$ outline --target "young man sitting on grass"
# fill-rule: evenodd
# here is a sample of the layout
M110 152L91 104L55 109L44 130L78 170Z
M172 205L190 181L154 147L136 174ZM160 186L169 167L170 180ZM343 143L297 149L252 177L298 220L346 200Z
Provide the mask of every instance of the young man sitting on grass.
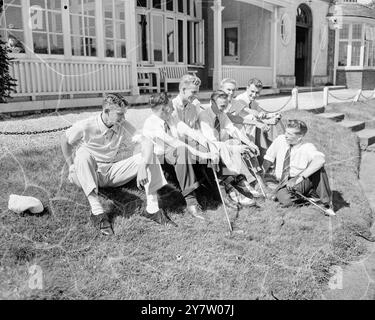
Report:
M216 146L220 153L221 163L220 169L223 183L230 198L235 189L246 197L241 204L248 206L253 206L257 204L252 198L259 195L249 183L256 181L255 174L264 187L264 183L258 173L261 169L256 159L259 151L257 146L246 137L230 120L224 111L225 111L228 105L228 96L225 92L218 90L211 95L211 105L205 110L200 113L199 117L201 130L204 136ZM251 163L253 164L252 173L250 171L243 157L246 153L251 159Z
M151 219L160 224L165 225L170 224L177 226L166 214L158 205L157 191L167 184L160 165L157 160L153 158L152 143L144 139L142 143L142 152L123 160L117 161L117 156L123 139L130 138L134 133L133 129L125 120L124 114L127 112L128 102L120 94L109 94L104 97L102 112L98 115L79 121L66 131L61 140L61 145L63 154L69 167L69 181L82 188L87 198L91 208L91 218L94 224L103 234L108 235L113 233L112 225L99 200L98 187L116 187L121 186L136 178L138 187L144 187L146 192L147 204L144 216ZM77 148L74 156L74 147Z
M185 198L187 206L187 212L195 217L203 219L201 215L196 196L196 190L199 186L193 167L192 154L202 159L207 159L211 158L218 163L218 155L208 152L207 145L211 143L197 130L192 129L185 123L178 119L176 115L172 115L174 108L166 93L154 94L150 97L150 106L153 113L145 121L143 129L143 135L154 142L154 152L165 170L172 169L177 179L182 194ZM196 142L201 146L197 149L183 142L186 136Z
M325 160L325 155L317 150L314 145L303 141L305 135L307 131L307 126L303 121L297 120L289 120L286 126L286 130L285 134L278 136L267 151L265 156L263 165L265 174L269 171L270 167L275 163L275 176L279 183L276 188L275 193L276 199L285 207L293 205L298 198L295 194L294 189L305 196L312 197L320 200L322 204L329 208L331 204L331 191L327 175L324 168Z

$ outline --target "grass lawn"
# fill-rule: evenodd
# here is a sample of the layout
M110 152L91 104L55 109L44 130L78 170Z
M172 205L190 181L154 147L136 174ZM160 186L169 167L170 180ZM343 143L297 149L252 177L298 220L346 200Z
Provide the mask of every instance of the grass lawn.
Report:
M327 169L337 208L337 217L329 218L310 207L284 209L269 200L260 210L250 209L230 213L235 229L243 232L228 233L228 227L222 208L207 211L205 222L180 214L171 214L180 228L165 228L141 217L143 195L130 187L102 191L117 203L102 199L107 207L116 207L115 236L108 238L99 235L89 222L89 207L82 191L67 182L67 172L59 145L60 133L37 136L0 137L1 158L0 165L1 178L0 183L0 299L43 299L274 299L320 299L330 276L329 267L334 264L343 264L360 256L366 250L362 239L354 235L352 231L368 232L372 219L371 211L358 182L359 159L360 153L355 135L329 121L315 117L308 113L292 111L285 114L285 118L298 118L307 122L310 129L307 138L327 155ZM0 130L27 130L59 127L88 116L89 112L0 122ZM7 210L8 196L13 193L39 197L48 208L45 215L18 215ZM30 268L35 264L42 269L43 288L32 290ZM147 114L146 110L128 112L130 121L139 127Z
M334 112L345 113L345 119L348 120L366 121L366 128L375 128L375 99L367 100L361 97L360 101L356 102L332 103L327 106L326 112Z

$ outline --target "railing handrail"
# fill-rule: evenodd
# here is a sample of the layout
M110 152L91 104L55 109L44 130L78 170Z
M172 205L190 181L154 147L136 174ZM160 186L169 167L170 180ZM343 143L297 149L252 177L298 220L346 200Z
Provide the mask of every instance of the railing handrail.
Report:
M98 65L102 64L111 65L131 65L131 61L121 61L123 62L117 61L100 61L80 60L67 60L63 59L43 60L38 59L22 58L13 58L15 59L10 62L13 63L17 62L26 63L32 63L47 64L58 63L79 64L85 64Z
M239 65L241 66L235 65L222 65L223 68L226 68L230 69L228 68L237 69L267 69L272 70L272 67L268 66L247 66Z

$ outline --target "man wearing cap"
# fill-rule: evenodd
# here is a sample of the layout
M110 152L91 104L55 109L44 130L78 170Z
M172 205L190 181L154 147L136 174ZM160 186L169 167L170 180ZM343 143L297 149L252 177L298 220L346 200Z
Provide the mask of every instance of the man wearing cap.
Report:
M102 112L98 115L79 121L66 131L61 140L63 154L69 167L69 181L82 188L87 198L91 208L91 218L102 233L108 235L113 233L112 225L99 200L98 187L117 187L123 185L136 178L138 187L144 187L146 194L147 204L144 216L164 225L169 224L176 225L169 218L163 210L159 209L157 195L157 191L167 184L160 165L153 155L152 150L152 142L145 139L142 142L142 152L121 160L117 158L122 142L132 137L135 130L125 119L124 115L127 110L128 103L120 94L109 94L104 97ZM76 146L75 155L73 151Z

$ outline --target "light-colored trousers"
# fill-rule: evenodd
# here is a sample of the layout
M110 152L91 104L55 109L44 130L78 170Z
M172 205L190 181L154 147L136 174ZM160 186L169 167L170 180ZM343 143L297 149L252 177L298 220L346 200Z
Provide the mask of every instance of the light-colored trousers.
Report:
M98 187L119 187L129 182L137 177L138 166L142 161L142 157L140 153L121 161L109 164L103 163L98 163L92 155L85 149L81 147L77 150L74 162L74 171L70 174L69 178L71 182L82 188L87 197L92 191L98 192ZM146 195L156 195L157 190L163 187L167 183L161 168L159 161L155 158L152 164L149 165L147 169L148 177L148 183L144 186Z

